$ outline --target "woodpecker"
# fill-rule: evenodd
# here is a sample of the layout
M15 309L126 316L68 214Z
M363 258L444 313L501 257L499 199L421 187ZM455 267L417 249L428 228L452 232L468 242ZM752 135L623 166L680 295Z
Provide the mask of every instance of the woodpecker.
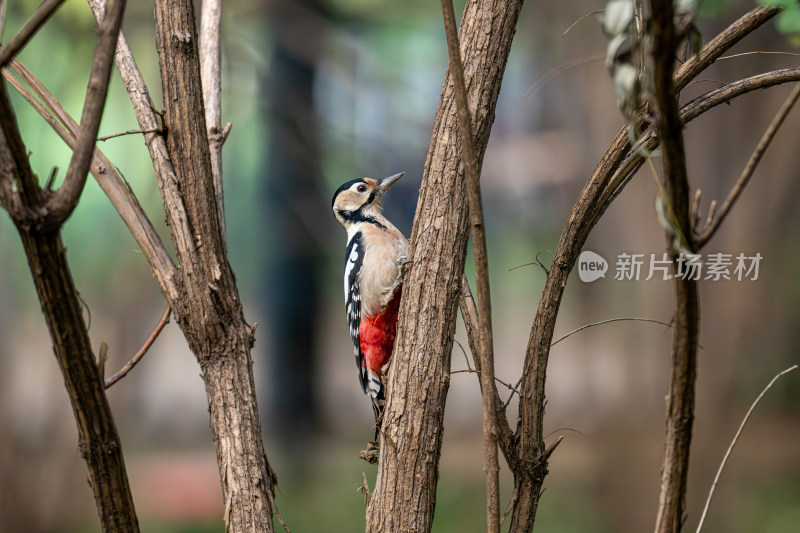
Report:
M333 195L332 208L335 218L347 230L344 270L344 292L347 318L362 390L371 397L376 423L376 439L385 401L382 367L388 363L394 346L403 279L407 263L408 242L399 230L382 215L383 196L404 173L400 173L381 180L362 178L349 181L340 186Z

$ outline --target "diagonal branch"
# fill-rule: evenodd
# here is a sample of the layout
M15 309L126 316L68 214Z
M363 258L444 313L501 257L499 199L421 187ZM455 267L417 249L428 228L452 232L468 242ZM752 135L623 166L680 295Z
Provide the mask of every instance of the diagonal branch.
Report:
M702 95L683 106L680 112L681 120L686 124L711 109L721 104L726 103L744 94L757 90L771 87L782 84L800 81L800 66L763 73L730 83ZM640 137L635 146L628 151L624 159L615 172L613 178L604 192L600 202L602 207L598 217L606 210L611 203L621 192L625 186L644 161L641 154L651 152L659 146L659 140L654 127L650 126Z
M441 0L450 61L450 67L455 95L461 146L460 152L464 162L466 186L472 234L477 292L479 337L479 355L481 370L480 378L483 401L483 422L487 502L487 532L499 533L500 522L499 503L499 470L497 448L497 404L494 392L494 367L493 338L491 320L491 307L486 240L478 168L472 138L471 121L452 0Z
M62 187L46 200L45 211L51 211L51 223L60 224L71 214L77 204L86 181L106 100L115 50L125 8L126 0L108 0L107 11L108 16L104 18L99 28L96 48L77 138L77 145L73 153Z
M473 360L476 372L481 373L482 365L480 354L480 332L478 318L478 311L469 286L466 276L462 276L459 305L467 333L470 350L473 355ZM494 402L496 407L495 411L496 419L495 423L498 430L497 436L498 444L512 470L516 468L516 460L513 441L514 436L507 419L504 407L504 402L501 401L496 385L490 389L495 396ZM512 392L517 390L513 387Z
M4 67L29 41L38 30L44 25L65 0L45 0L26 24L8 43L0 49L0 68ZM3 2L3 10L5 7L5 2Z
M782 8L775 6L760 6L753 9L737 20L707 43L698 53L690 58L677 69L674 76L674 84L676 95L684 88L702 71L717 60L720 56L746 36L776 15Z
M105 389L109 388L127 375L145 355L163 329L169 322L170 315L172 311L172 306L168 303L159 321L143 345L135 355L116 373L104 383Z
M90 171L119 214L150 264L165 293L174 293L174 276L175 266L158 234L129 186L119 175L116 169L99 149L95 149ZM40 81L19 62L14 59L10 66L30 88L28 89L5 68L2 74L8 81L41 115L70 148L74 149L77 142L76 136L78 125Z
M800 84L791 93L779 110L764 133L738 180L718 211L716 216L701 234L694 236L698 249L705 245L714 235L743 191L759 164L765 152L790 111L800 96Z
M545 450L543 424L547 364L557 316L567 279L590 232L609 204L628 182L628 172L622 176L608 201L600 201L621 165L628 165L634 171L638 166L641 156L630 148L627 128L622 128L600 160L573 207L558 243L530 334L523 370L518 430L515 436L518 440L519 458L528 476L515 482L516 500L513 505L510 532L529 532L533 524L543 481L547 473L547 463L544 457ZM709 42L694 59L687 62L676 74L676 91L681 89L695 76L731 46L775 15L778 9L758 7L742 17ZM708 100L710 107L733 98L733 93L721 97L715 97ZM689 120L684 112L683 121Z
M718 482L729 457L752 413L757 405L773 385L783 376L797 369L798 365L796 364L776 374L756 398L746 413L725 453L720 465L716 473L695 533L700 533Z

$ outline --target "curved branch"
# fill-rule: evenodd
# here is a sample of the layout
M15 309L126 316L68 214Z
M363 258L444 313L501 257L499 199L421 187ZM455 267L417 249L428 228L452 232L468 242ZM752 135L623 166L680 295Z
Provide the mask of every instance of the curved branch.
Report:
M99 149L95 149L90 171L126 225L148 261L165 294L175 292L174 285L175 266L161 239L132 191L118 173L116 168ZM76 136L78 125L40 81L17 60L13 60L10 66L28 86L30 91L16 78L7 69L3 69L3 76L46 121L70 148L75 148L77 141Z
M733 188L717 212L717 216L711 221L701 234L694 236L698 249L705 245L714 235L745 188L761 160L763 155L790 111L800 96L800 84L792 92L781 107L766 130Z
M567 279L590 232L609 204L627 183L628 172L621 174L614 187L608 187L615 175L625 164L634 170L640 163L639 154L629 148L627 128L622 128L600 160L572 209L557 246L530 334L524 363L517 437L520 460L528 476L515 482L516 501L514 506L510 532L531 531L544 478L547 473L543 426L546 373L555 324ZM746 14L713 39L694 57L677 71L675 81L676 92L687 85L690 80L739 40L775 15L778 9L759 7Z
M106 100L118 37L127 0L108 0L107 15L100 24L96 48L77 138L77 143L68 168L64 182L60 189L47 199L44 208L54 225L60 225L72 212L77 204L86 181Z

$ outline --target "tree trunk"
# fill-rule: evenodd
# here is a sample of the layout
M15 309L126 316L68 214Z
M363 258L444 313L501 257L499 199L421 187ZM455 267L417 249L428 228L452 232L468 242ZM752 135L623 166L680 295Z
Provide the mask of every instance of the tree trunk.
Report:
M274 479L263 450L250 353L254 331L245 321L234 275L227 258L213 180L201 85L193 2L186 0L157 0L155 9L157 45L161 70L167 132L167 147L178 182L177 191L160 183L180 266L177 284L179 297L171 302L177 321L200 364L208 398L211 424L225 503L225 518L227 531L273 531L272 512L272 494Z
M54 351L62 373L77 425L79 440L78 448L87 464L90 482L103 531L109 532L139 532L138 523L123 458L121 443L105 393L103 378L99 374L82 314L82 307L70 273L59 231L39 232L34 233L18 227L53 344Z
M461 276L463 272L468 234L467 209L462 160L457 146L458 132L455 97L449 71L443 88L425 168L410 244L409 257L413 263L405 281L398 325L398 333L388 379L388 398L380 437L381 453L375 488L367 510L367 531L429 531L433 520L446 395L449 384L450 362ZM472 121L476 154L479 168L487 145L503 75L522 1L471 0L466 6L459 35Z

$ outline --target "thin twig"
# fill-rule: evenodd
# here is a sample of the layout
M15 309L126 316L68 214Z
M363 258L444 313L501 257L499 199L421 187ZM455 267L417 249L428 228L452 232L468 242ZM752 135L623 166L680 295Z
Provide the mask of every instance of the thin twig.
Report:
M539 256L543 253L553 253L549 250L540 250L535 257L535 262L525 263L508 269L509 272L525 266L538 265L544 272L546 276L549 271L539 259Z
M172 294L174 285L173 274L175 268L171 258L159 236L132 191L100 149L95 149L93 162L90 169L97 182L119 214L150 263L166 294ZM29 86L27 87L6 68L2 70L3 76L46 121L70 148L75 148L78 125L40 81L17 60L13 60L9 66Z
M605 56L601 55L584 58L578 58L557 66L553 68L537 79L523 96L523 99L526 99L534 94L544 86L550 80L563 73L586 64L603 61Z
M751 51L725 56L721 56L716 60L724 60L736 58L751 55L781 55L796 56L800 56L800 53L796 53L780 51Z
M102 342L99 351L97 364L98 372L100 379L104 380L105 371L105 367L107 359L108 347L107 343Z
M105 382L105 389L109 388L128 374L144 356L152 345L160 333L169 321L172 308L168 303L158 323L153 330L148 338L140 349L122 369Z
M493 379L511 391L513 397L513 393L520 394L518 389L509 383L503 381L497 377ZM470 368L466 369L452 370L449 374L474 373L480 376L481 375L481 371Z
M163 131L162 127L144 130L140 129L130 130L105 136L99 137L98 136L97 141L105 141L114 138L122 136L134 134L138 134L159 133Z
M368 483L366 475L362 470L363 484L358 487L357 491L363 492L364 496L364 503L366 507L369 504L370 494Z
M454 341L460 348L464 356L466 365L467 365L467 369L472 370L473 370L470 364L468 356L464 347L457 339L454 339Z
M709 241L718 229L735 203L739 198L759 164L765 152L790 111L800 96L800 84L793 90L772 120L751 156L738 180L718 211L718 214L703 232L695 237L698 249Z
M551 347L554 346L572 335L588 328L600 325L622 321L637 321L655 323L671 328L673 326L668 323L654 319L635 317L618 317L587 324L581 326L569 332L551 343Z
M460 150L464 166L474 256L478 313L480 336L481 384L483 403L483 427L485 454L487 525L487 533L499 533L500 525L499 494L498 429L495 396L492 389L494 385L494 362L488 264L484 221L479 178L479 168L473 143L472 126L452 0L442 0L441 3L450 62L450 76L453 83L461 145Z
M272 487L271 489L266 491L269 501L271 508L285 532L287 533L291 533L284 519L278 509L274 499L274 491Z
M39 7L23 28L4 46L0 50L0 67L5 66L28 42L33 36L47 21L55 12L55 11L65 0L45 0ZM3 2L3 19L5 12L5 2Z
M598 14L604 12L604 10L597 10L588 13L584 15L571 24L561 35L562 39L566 36L568 32L581 22L592 15Z
M747 411L736 432L727 450L717 471L711 487L702 513L695 533L700 533L716 487L727 461L743 430L756 406L765 394L775 383L782 376L797 369L799 365L795 365L786 369L774 376L765 388L760 393Z

